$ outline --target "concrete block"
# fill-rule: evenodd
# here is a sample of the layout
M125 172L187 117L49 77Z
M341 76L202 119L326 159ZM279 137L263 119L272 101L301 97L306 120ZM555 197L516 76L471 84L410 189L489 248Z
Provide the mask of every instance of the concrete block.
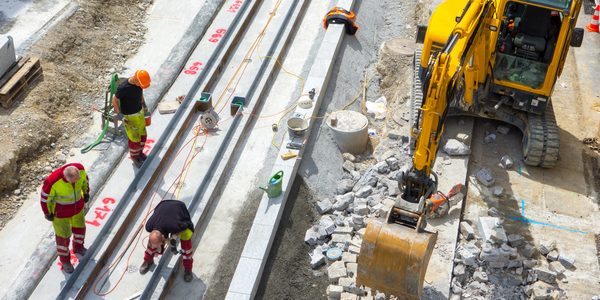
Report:
M522 253L524 257L529 258L533 258L537 253L537 248L530 244L526 244L523 248L523 249Z
M480 253L480 249L475 245L473 244L465 244L458 247L457 252L457 256L461 259L462 263L468 266L473 266L477 265L477 255L478 257Z
M350 241L352 237L351 236L350 234L341 234L333 233L332 236L331 242L334 243L346 243Z
M356 232L356 236L357 234L360 238L364 238L364 235L366 231L366 228L363 228L361 229L357 231Z
M509 169L514 165L514 161L511 156L507 155L505 155L501 157L500 162L500 166L504 169Z
M340 298L342 293L343 293L343 287L340 285L336 285L330 284L327 288L326 292L327 296L334 299L338 299Z
M360 204L356 205L355 203L353 210L353 213L361 216L365 216L368 215L369 211L370 211L367 205L365 204Z
M487 273L482 271L475 271L473 274L473 279L479 282L486 282L489 280L488 277Z
M355 286L356 280L355 278L347 277L341 277L343 278L339 278L338 283L342 287L345 292L352 292L351 289L353 289Z
M470 136L468 134L464 133L458 133L456 136L456 140L457 140L463 143L467 144L470 140Z
M386 300L386 297L384 293L382 293L378 292L375 296L374 299L377 300Z
M357 191L362 188L368 185L369 186L374 187L376 186L378 181L377 172L376 170L371 168L363 174L355 185L353 189L353 191Z
M500 248L500 250L502 253L502 254L507 256L511 258L516 258L518 254L517 249L509 246L506 244L502 244Z
M348 251L351 253L359 255L360 253L360 247L354 246L355 245L351 245L348 247Z
M541 267L536 267L534 270L537 276L537 279L545 282L551 284L555 283L557 274L549 269L547 266L539 266Z
M342 166L343 170L350 173L350 172L355 171L355 167L353 163L349 161L344 161L343 165Z
M373 296L362 296L361 295L360 300L372 300L374 299Z
M356 263L357 261L357 255L353 253L345 252L342 255L342 261L346 263Z
M479 220L478 227L481 238L485 241L501 244L502 243L507 243L508 239L504 230L500 224L501 222L499 218L493 217L480 217Z
M559 261L564 267L568 269L572 269L575 268L575 259L570 257L565 256L562 254L560 254L559 257Z
M543 255L545 256L549 253L556 248L556 241L546 240L540 243L538 247L538 251Z
M552 299L551 295L552 293L555 289L553 286L548 284L544 282L539 281L530 285L530 290L531 296L530 294L530 299L541 300L550 300Z
M536 267L538 264L537 260L532 259L528 259L523 261L523 266L530 269Z
M470 153L470 148L464 142L454 139L449 139L444 146L444 152L445 152L449 155L454 156L458 156L469 155Z
M468 222L464 221L463 221L461 222L460 223L460 231L466 240L470 240L474 238L475 237L475 233L473 228Z
M356 277L357 273L357 263L348 263L346 264L348 275L348 276L355 277Z
M558 275L559 275L563 274L566 270L564 266L558 261L554 261L550 263L549 264L549 270L554 272Z
M351 227L347 226L336 226L336 227L333 232L333 234L352 234L354 230Z
M319 237L318 232L318 227L314 226L313 226L306 231L304 239L304 242L308 244L309 245L313 246L317 244L317 241Z
M327 213L331 211L333 207L333 203L328 199L327 198L317 202L316 207L317 210L319 214L323 214Z
M389 170L394 171L399 169L399 162L398 158L394 157L389 157L385 159L385 161L387 164L389 168Z
M337 261L333 263L327 268L328 276L331 284L332 283L337 283L339 278L346 277L347 275L347 271L344 262L340 261Z
M466 267L464 264L460 263L459 263L455 265L453 269L453 275L456 276L461 276L465 275L466 271Z
M341 294L341 300L358 300L358 296L354 294L345 292Z
M339 195L335 197L335 203L334 203L332 208L337 211L342 211L346 210L353 201L354 199L354 193L350 192L343 195Z
M326 259L322 252L323 251L319 248L315 248L317 249L314 249L310 256L311 260L310 263L312 268L315 269L319 267L324 264L325 264Z
M559 255L558 251L556 250L551 250L546 256L546 258L550 261L555 262L553 261L558 261Z

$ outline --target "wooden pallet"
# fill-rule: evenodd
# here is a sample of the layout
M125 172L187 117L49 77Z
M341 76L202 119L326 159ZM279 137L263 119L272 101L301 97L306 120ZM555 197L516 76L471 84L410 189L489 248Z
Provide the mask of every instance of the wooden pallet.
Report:
M10 108L12 104L21 94L24 91L38 79L42 74L42 70L40 60L38 57L28 57L20 59L14 67L4 76L0 80L0 105L5 108Z

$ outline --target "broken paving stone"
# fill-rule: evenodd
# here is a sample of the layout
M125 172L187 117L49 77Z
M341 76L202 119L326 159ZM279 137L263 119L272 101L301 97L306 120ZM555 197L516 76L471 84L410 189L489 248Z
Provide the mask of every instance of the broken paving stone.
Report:
M536 255L537 251L536 247L528 243L523 247L522 255L527 258L532 258Z
M564 273L566 270L564 266L558 261L554 261L549 264L549 269L559 275Z
M463 221L461 222L460 223L460 231L466 240L470 240L474 238L475 237L475 233L473 228L468 222L464 221Z
M348 247L348 251L351 253L358 255L360 254L360 247L355 246L351 245Z
M310 257L311 257L311 261L310 263L312 268L315 269L324 264L325 264L325 257L322 253L322 252L320 248L315 248L311 254Z
M337 226L334 231L333 233L336 234L348 234L350 235L354 231L353 228L352 228L348 226Z
M309 245L313 246L317 244L318 236L318 228L319 227L313 226L306 231L304 239L304 242L308 244Z
M466 268L464 264L460 263L458 264L456 264L453 269L453 275L457 276L461 276L465 275L466 271Z
M398 170L399 168L399 162L398 158L394 157L388 157L390 158L386 158L385 160L388 165L390 170L393 171Z
M378 180L377 171L373 168L371 168L368 170L363 174L355 185L353 189L353 191L357 191L362 188L368 185L369 186L373 187L377 186Z
M503 125L499 125L496 130L499 133L505 135L509 133L510 129L510 127Z
M351 175L353 180L355 180L355 181L360 179L361 177L361 176L360 172L356 171L354 171L350 172Z
M444 150L448 155L455 156L469 155L470 154L470 150L469 146L458 140L454 139L449 139L444 146Z
M353 201L354 199L354 194L352 192L345 194L336 196L336 201L333 205L332 208L337 211L342 211L346 210Z
M356 205L356 202L353 209L353 211L354 213L361 216L365 216L369 213L369 209L367 205L366 204L362 204Z
M344 179L339 181L336 188L336 192L338 195L342 195L353 190L354 184L353 180L349 179Z
M546 258L550 261L555 262L553 261L558 261L559 255L558 251L556 249L551 251L546 255Z
M556 243L555 241L545 240L546 241L542 241L538 247L538 250L541 254L545 256L549 253L556 248Z
M341 294L340 299L341 300L358 300L358 296L355 294L345 292Z
M489 144L495 142L497 137L496 134L492 133L489 134L484 137L484 142L485 144Z
M327 288L326 293L329 298L338 299L339 299L341 295L343 292L343 287L340 285L336 285L330 284Z
M373 192L373 188L372 187L367 185L360 189L356 192L355 196L361 198L365 198L371 194Z
M513 247L520 247L524 242L524 237L518 234L509 234L507 238L508 238L508 244Z
M488 276L486 272L480 271L475 271L473 274L473 279L479 282L487 282L488 280Z
M333 205L330 200L326 198L318 202L317 201L316 208L319 214L324 214L330 212L333 207Z
M386 297L384 293L382 293L378 292L375 296L374 299L377 300L386 300Z
M512 258L516 258L518 254L516 248L510 247L510 246L506 244L502 244L500 248L499 248L503 255L507 255Z
M523 260L519 259L512 259L514 260L510 260L507 265L507 268L512 269L517 269L522 268L523 264Z
M485 186L489 187L493 185L495 182L494 176L493 178L492 173L488 168L482 168L476 173L476 177L479 182Z
M346 243L350 241L352 237L351 236L350 234L341 234L333 233L332 236L331 242L334 243Z
M537 260L529 259L531 260L524 260L523 262L523 266L530 269L536 267L538 264Z
M554 299L550 296L555 289L553 286L548 284L544 282L538 281L529 286L530 288L530 299L540 300L545 299L543 300L547 300Z
M458 247L457 254L460 259L461 259L462 263L468 266L473 266L477 265L477 257L480 253L480 250L476 245L468 243L469 244L464 244Z
M505 169L509 169L514 165L514 161L509 155L505 155L501 157L500 162L500 166Z
M457 140L465 144L467 144L469 142L470 136L468 134L462 133L458 133L456 136L456 140Z
M332 234L335 230L336 226L333 220L328 216L322 216L320 220L319 221L319 231L323 231L328 235Z
M381 195L374 195L367 197L367 204L372 207L380 203L382 200L380 196Z
M336 261L330 265L327 269L329 279L331 283L337 283L339 278L346 277L347 275L347 271L344 262L340 261Z
M395 181L388 179L387 179L384 178L379 181L389 188L388 189L388 194L390 197L394 197L398 195L400 192L399 186L397 181Z
M352 277L356 277L357 273L357 263L347 263L346 266L348 274Z
M342 261L346 263L356 263L357 261L357 255L352 253L346 252L345 251L342 255Z
M355 167L353 163L349 161L344 161L343 165L342 166L343 170L344 170L350 173L350 172L355 171Z
M557 274L549 269L547 266L539 266L541 267L537 267L534 269L536 276L537 274L537 279L551 284L555 283Z
M562 254L560 254L559 257L559 261L565 268L569 269L573 269L575 266L575 259L568 257L567 257Z
M385 161L380 161L382 162L378 162L373 168L377 170L377 172L381 174L385 174L389 173L390 169L387 162Z
M356 162L356 158L353 154L349 153L344 153L343 152L342 157L345 161L349 161L353 163Z

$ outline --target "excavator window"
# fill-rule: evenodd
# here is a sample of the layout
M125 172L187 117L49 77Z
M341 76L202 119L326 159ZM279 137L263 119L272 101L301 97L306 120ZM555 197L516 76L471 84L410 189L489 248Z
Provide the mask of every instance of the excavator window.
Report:
M525 85L534 88L539 88L544 82L548 68L553 56L563 17L561 12L531 5L514 2L508 2L503 18L497 42L497 57L494 71L494 75L497 80L503 80Z

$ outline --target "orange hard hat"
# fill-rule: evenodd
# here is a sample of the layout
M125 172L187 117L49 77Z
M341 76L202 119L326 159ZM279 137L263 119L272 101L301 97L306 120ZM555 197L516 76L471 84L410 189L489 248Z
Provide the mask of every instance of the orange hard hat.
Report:
M151 82L150 76L148 72L145 70L137 70L135 73L135 77L139 84L142 89L145 89L149 87Z

